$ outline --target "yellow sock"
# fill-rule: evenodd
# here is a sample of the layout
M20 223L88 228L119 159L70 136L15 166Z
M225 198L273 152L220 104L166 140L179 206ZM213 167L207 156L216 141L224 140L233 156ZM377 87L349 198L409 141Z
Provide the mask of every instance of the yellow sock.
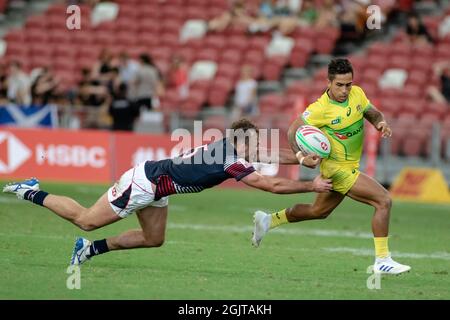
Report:
M272 214L272 218L271 222L270 229L272 229L279 226L283 224L289 223L286 216L286 209L284 209L280 211Z
M379 258L384 258L388 256L389 255L388 242L388 237L374 237L375 253L376 257Z

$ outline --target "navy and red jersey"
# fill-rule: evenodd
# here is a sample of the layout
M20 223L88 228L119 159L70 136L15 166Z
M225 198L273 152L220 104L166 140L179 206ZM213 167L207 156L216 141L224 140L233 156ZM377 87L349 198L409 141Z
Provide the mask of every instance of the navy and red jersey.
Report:
M255 171L254 167L243 159L238 158L235 148L226 138L213 143L193 149L176 158L157 161L147 161L145 164L145 172L146 176L152 183L156 185L155 198L156 201L163 197L177 193L194 193L218 185L227 179L234 178L238 181Z

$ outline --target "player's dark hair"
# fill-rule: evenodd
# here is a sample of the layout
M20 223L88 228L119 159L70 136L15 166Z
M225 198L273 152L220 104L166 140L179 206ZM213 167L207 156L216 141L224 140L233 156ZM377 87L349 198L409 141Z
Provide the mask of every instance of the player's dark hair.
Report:
M249 120L245 118L242 118L232 123L231 128L231 129L235 130L242 129L244 132L251 129L258 131L258 128Z
M331 81L335 79L336 75L341 74L346 74L351 73L353 77L353 68L349 60L341 58L336 58L338 59L334 59L329 63L328 68L328 79Z

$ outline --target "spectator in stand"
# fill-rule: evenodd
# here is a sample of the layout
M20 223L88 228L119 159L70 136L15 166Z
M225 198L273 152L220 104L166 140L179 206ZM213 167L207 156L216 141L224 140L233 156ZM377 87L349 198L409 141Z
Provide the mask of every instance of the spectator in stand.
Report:
M114 67L113 62L113 56L111 52L107 49L103 49L99 56L98 60L94 65L91 73L94 78L98 79L101 83L106 85L112 77L112 71Z
M411 43L419 45L424 44L433 43L433 40L431 36L428 32L425 26L417 13L412 12L408 14L406 31L409 37Z
M253 78L252 69L250 66L243 66L241 70L241 75L240 79L237 83L235 88L235 92L234 107L232 113L232 117L233 121L242 117L255 115L257 112L257 81Z
M435 86L430 86L428 89L428 93L431 98L434 102L443 103L450 103L450 61L442 61L437 63L433 66L434 70L435 76L439 78L441 82L441 87L439 88Z
M8 79L6 67L4 64L0 64L0 106L6 105L8 102L7 98L8 88Z
M119 54L119 60L120 80L126 84L129 85L135 76L139 68L139 63L129 57L127 52L124 51Z
M304 0L302 5L301 10L298 16L299 20L299 24L302 26L310 26L314 25L318 17L318 12L314 2L314 0Z
M111 97L109 109L109 114L112 118L112 130L133 131L134 123L136 119L139 115L139 109L128 99L127 90L127 84L123 82L118 70L113 72L114 76L110 84L110 91Z
M238 24L244 25L244 26L248 27L254 20L246 8L244 1L240 0L235 0L232 4L230 9L219 16L214 18L208 22L208 30L214 32L221 32L231 25Z
M183 99L187 98L189 91L189 83L188 76L189 70L188 66L182 57L178 55L174 55L172 58L171 66L170 66L168 78L168 88L176 88L180 98Z
M104 110L108 108L110 104L110 96L107 88L105 85L101 84L99 80L91 75L91 71L88 69L82 69L82 78L79 84L78 100L77 103L82 111L85 113L85 119L82 120L84 128L103 128L104 124L100 115Z
M48 104L55 96L57 87L58 87L58 83L53 74L48 67L43 67L37 76L34 80L31 86L32 104L38 106L43 106Z
M363 39L365 35L366 26L366 22L368 18L367 9L368 5L370 5L370 0L343 0L341 3L342 8L339 17L341 33L341 41L358 41Z
M161 96L163 92L163 87L159 71L153 62L150 56L146 54L142 54L139 59L140 64L138 70L132 83L133 88L132 92L135 94L134 98L138 108L155 109L159 108L159 96Z
M31 104L30 82L28 77L22 69L21 63L17 61L13 61L10 65L9 71L7 96L10 101L18 105L27 106Z
M330 0L324 0L322 6L319 7L318 10L319 15L318 16L315 25L316 28L339 27L340 24L338 19L339 5L335 5L334 1Z

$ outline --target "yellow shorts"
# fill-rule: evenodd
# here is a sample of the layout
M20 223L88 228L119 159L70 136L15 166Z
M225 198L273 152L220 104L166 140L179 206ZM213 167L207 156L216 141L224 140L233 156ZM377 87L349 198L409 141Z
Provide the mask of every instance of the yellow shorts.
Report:
M335 191L345 195L352 187L356 181L360 173L359 168L359 163L344 163L336 162L324 159L320 166L320 172L324 178L332 179L333 189Z

